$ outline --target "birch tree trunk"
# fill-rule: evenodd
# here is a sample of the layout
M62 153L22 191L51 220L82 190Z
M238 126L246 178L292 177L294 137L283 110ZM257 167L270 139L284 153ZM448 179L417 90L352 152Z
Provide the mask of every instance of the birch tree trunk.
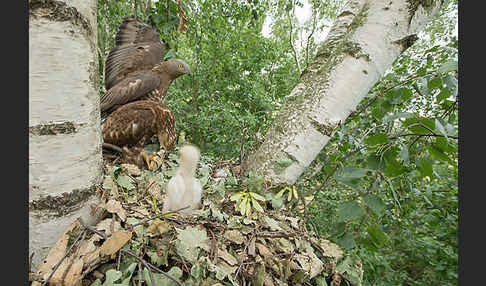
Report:
M100 118L98 84L98 68L96 26L96 0L65 0L61 1L43 0L29 0L29 13L29 253L35 252L33 263L36 264L42 260L50 247L73 220L80 216L88 216L90 204L95 202L95 185L101 182L102 168Z
M264 141L258 149L248 157L246 171L252 171L263 176L273 183L282 183L293 184L311 163L326 144L334 132L355 108L373 86L400 55L417 40L416 35L439 9L443 5L443 0L350 0L346 10L340 14L324 42L319 48L315 58L303 73L300 81L286 98L286 102L275 121L267 133ZM276 162L287 162L287 167L277 173L275 169Z

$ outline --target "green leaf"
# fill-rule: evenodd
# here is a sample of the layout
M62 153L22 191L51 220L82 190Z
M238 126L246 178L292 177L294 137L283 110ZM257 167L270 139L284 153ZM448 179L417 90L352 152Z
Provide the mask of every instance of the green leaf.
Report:
M405 163L403 164L408 164L409 162L409 150L407 146L408 145L402 145L401 147L400 156L401 160Z
M245 193L243 192L240 192L233 194L230 198L231 201L235 201L240 199L244 194L245 196Z
M296 188L295 187L294 185L292 188L292 192L293 194L295 199L298 200L298 193Z
M379 133L369 136L364 140L365 144L372 146L386 143L388 141L388 137L386 133Z
M249 189L249 190L254 191L261 191L262 189L262 185L264 181L264 180L263 176L258 175L252 172L250 172L245 182Z
M136 189L135 188L135 187L132 183L133 180L129 177L126 175L120 175L116 178L116 182L122 187L128 190Z
M393 177L398 176L402 174L406 171L406 169L403 165L403 164L398 161L398 147L393 147L384 153L385 166L385 170L384 171L387 176Z
M385 203L381 200L381 198L373 194L365 194L363 198L365 203L372 211L378 215L381 215L385 207Z
M458 62L454 60L449 60L451 61L448 61L443 64L438 68L437 72L442 73L450 72L451 71L457 71L458 69Z
M174 52L174 50L170 49L166 54L164 57L164 61L165 61L172 58L176 58L176 56Z
M376 225L371 225L367 228L367 232L375 243L379 246L382 246L387 242L388 238L386 234Z
M276 199L279 199L281 196L282 198L282 196L285 191L286 190L290 188L288 187L284 187L286 188L282 188L275 196Z
M380 159L380 157L374 154L371 154L371 155L367 157L367 168L371 170L378 170Z
M90 286L102 286L101 280L100 279L96 279Z
M351 233L345 233L344 236L338 239L337 239L336 243L341 247L347 249L351 249L355 247L356 247L356 243Z
M152 272L154 280L154 286L175 286L180 285L173 281L165 275L160 273ZM176 279L178 279L182 278L182 270L178 267L173 266L168 272L169 274L170 275ZM152 286L150 275L148 269L144 267L143 270L142 276L147 286Z
M439 103L446 99L450 97L452 93L451 92L449 88L442 88L440 93L437 95L437 99L438 103Z
M422 174L423 176L427 176L431 177L432 175L432 165L428 159L426 158L421 158L420 161L420 165L419 170Z
M111 170L111 175L115 180L116 178L120 173L121 171L122 173L122 168L117 166L113 166Z
M184 259L192 264L196 262L201 249L208 251L210 246L207 243L208 238L205 230L201 230L197 228L193 227L187 227L181 230L176 228L177 234L177 238L175 243L177 254L184 258Z
M398 88L397 90L396 88L390 98L390 103L396 105L396 104L400 104L404 102L409 100L412 96L413 95L412 91L408 88Z
M121 271L113 270L115 269L111 269L106 272L106 279L104 283L103 282L103 286L113 286L115 281L119 280L122 276L123 275Z
M456 97L457 95L457 89L458 83L457 78L451 75L448 75L443 78L443 82L445 83L447 87L450 91L453 96Z
M263 213L264 211L264 210L260 204L259 204L257 200L252 200L253 207L259 212Z
M427 87L429 92L430 92L437 88L442 88L443 82L441 77L437 76L430 79L427 83Z
M439 131L442 135L447 138L447 133L444 127L438 119L436 119L435 122L435 129Z
M361 217L364 213L364 212L361 206L355 201L348 201L341 204L338 209L339 216L339 220L342 221L348 221L357 219Z
M357 180L367 175L367 170L365 169L349 166L345 166L337 171L334 175L334 178L338 181L348 183L346 182L351 182L355 180Z
M431 145L429 145L428 150L428 151L432 158L437 159L443 161L447 161L453 163L450 161L452 161L447 154L446 154L434 144Z
M405 112L398 112L391 115L388 115L383 118L383 122L385 123L393 121L400 118L410 118L414 116L414 114L413 113Z
M325 278L325 276L320 276L316 278L315 279L316 286L328 286L328 284Z
M262 196L258 194L253 192L249 192L250 196L257 200L264 201L265 201L265 198Z

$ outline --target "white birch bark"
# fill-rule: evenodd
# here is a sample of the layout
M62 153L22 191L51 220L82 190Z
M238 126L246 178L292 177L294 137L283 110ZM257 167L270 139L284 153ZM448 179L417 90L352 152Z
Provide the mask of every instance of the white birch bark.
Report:
M326 39L320 47L315 58L301 76L301 80L286 98L286 103L268 132L262 145L248 157L246 170L260 174L273 183L282 183L293 184L311 163L326 144L336 129L348 116L373 86L393 63L413 42L416 35L439 9L443 1L439 0L430 1L412 0L350 0L347 8L337 19ZM275 167L275 163L284 161L291 162L282 172Z
M100 182L102 173L101 139L98 82L98 67L96 21L96 0L66 0L60 1L30 0L29 5L29 253L35 252L34 264L40 262L47 253L48 249L65 229L77 217L88 214L90 203L94 202L95 185Z

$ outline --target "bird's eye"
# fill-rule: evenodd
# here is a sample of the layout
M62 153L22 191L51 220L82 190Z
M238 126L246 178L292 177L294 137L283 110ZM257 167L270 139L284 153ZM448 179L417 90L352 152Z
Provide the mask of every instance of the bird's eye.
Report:
M182 64L178 64L178 66L181 70L183 67L183 65Z

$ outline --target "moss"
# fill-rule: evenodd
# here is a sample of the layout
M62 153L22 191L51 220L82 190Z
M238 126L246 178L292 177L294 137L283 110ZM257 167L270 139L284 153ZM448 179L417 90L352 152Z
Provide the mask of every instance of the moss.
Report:
M434 3L437 1L439 1L444 2L441 0L410 0L408 1L409 5L409 11L412 15L415 13L419 6L423 6L427 11L429 11L434 7Z
M331 137L333 133L336 129L338 129L341 124L341 121L335 122L328 122L327 124L323 124L318 122L314 120L311 120L311 123L315 129L319 131L320 133L325 135L329 137Z
M354 30L360 26L362 26L364 22L364 21L367 17L369 9L370 4L369 3L365 3L362 8L358 13L353 19L352 23L349 25L348 30L349 31Z
M58 196L45 196L35 200L29 202L29 211L47 211L55 213L54 217L55 216L61 217L72 212L80 208L81 203L86 201L90 199L95 194L96 186L92 186L91 188L83 189L76 189L69 193L64 193Z
M411 46L418 40L418 36L416 34L412 34L396 41L394 42L402 46L402 52L409 48Z
M440 1L441 6L444 2L444 0L408 0L409 16L410 17L409 22L411 21L417 10L419 6L422 6L426 11L430 12L435 6L438 1Z

